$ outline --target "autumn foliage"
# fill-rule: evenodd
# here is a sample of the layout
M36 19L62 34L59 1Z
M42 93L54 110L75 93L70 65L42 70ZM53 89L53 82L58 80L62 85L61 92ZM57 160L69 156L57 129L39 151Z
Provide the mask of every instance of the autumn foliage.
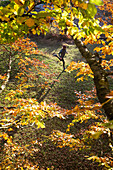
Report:
M107 138L107 144L109 153L104 153L104 148L100 154L91 153L90 155L85 154L85 159L95 161L106 169L112 169L113 165L113 160L112 156L113 146L112 136L113 132L113 91L109 87L108 75L111 81L113 77L112 66L113 68L113 60L111 56L113 55L113 2L109 1L95 0L83 1L75 0L48 1L44 0L45 6L44 5L45 10L38 12L34 11L36 1L32 0L12 0L6 7L0 6L0 55L4 57L4 53L7 63L7 67L0 76L0 94L3 95L11 76L13 63L17 63L17 71L13 78L16 82L16 86L8 90L4 96L2 96L4 101L0 107L0 119L0 143L1 141L0 147L1 153L0 158L1 162L0 167L2 169L39 169L40 166L34 155L40 152L39 149L47 140L51 141L54 145L60 149L64 147L68 148L72 151L89 151L98 140L102 141L102 139ZM76 89L74 92L77 98L75 107L69 110L61 107L56 103L48 102L47 104L44 100L45 94L49 93L53 86L58 80L57 73L49 73L49 64L45 64L40 58L39 55L45 56L43 55L45 54L38 50L36 43L31 41L26 35L31 34L38 35L42 34L46 35L50 30L51 24L47 20L53 18L53 27L58 29L59 33L64 34L66 27L67 29L66 35L72 37L72 38L80 52L85 59L85 61L72 61L65 71L67 74L73 71L77 71L75 77L77 82L88 80L89 77L94 80L95 87L90 91L81 92ZM33 128L37 130L44 129L46 124L45 121L56 117L62 121L68 119L69 115L74 117L63 132L59 130L53 129L50 134L42 135L43 139L36 136L37 140L32 139L32 136L29 140L29 144L23 143L20 144L14 139L20 129L24 138L25 136L24 127ZM75 133L71 134L71 128L78 124L82 125L85 124L86 126L80 130L80 133ZM98 11L97 13L97 8L101 11L107 12L109 13L107 18L102 17ZM87 48L88 44L96 45L92 53ZM33 89L35 89L35 94L30 95ZM7 101L9 105L2 105ZM54 165L48 168L54 169ZM74 22L77 18L78 23Z

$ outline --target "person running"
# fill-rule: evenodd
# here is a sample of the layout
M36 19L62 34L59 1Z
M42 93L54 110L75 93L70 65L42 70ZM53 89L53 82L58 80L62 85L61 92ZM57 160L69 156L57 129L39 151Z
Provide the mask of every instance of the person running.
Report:
M63 62L63 70L65 70L65 64L64 57L67 52L66 49L66 45L63 45L63 48L60 50L59 55L59 56L56 54L52 54L55 56L61 61Z

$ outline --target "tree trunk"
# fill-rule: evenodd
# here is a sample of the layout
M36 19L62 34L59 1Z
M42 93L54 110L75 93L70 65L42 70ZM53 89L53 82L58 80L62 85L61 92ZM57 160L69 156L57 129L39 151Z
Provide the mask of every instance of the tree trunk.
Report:
M0 88L0 95L2 93L4 89L5 89L10 77L11 70L12 58L10 54L9 59L8 68L6 76L6 78Z
M106 115L109 120L113 120L113 99L110 100L106 98L106 95L109 94L110 90L109 87L109 83L108 83L106 71L102 68L101 64L96 60L96 55L91 53L83 43L81 40L79 40L75 39L75 43L83 57L85 58L91 69L94 75L94 81L96 88L97 96L99 100L100 103L104 105L102 107L104 110Z

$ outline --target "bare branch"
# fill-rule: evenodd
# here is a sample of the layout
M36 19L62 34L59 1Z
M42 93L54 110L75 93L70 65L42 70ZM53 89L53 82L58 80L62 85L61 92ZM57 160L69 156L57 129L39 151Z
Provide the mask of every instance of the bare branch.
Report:
M113 71L111 72L106 72L106 76L108 76L113 75Z

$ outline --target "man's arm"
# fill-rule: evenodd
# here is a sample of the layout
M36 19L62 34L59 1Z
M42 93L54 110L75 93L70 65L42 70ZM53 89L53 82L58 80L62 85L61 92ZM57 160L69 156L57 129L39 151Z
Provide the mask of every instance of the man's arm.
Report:
M68 54L67 50L66 53Z

